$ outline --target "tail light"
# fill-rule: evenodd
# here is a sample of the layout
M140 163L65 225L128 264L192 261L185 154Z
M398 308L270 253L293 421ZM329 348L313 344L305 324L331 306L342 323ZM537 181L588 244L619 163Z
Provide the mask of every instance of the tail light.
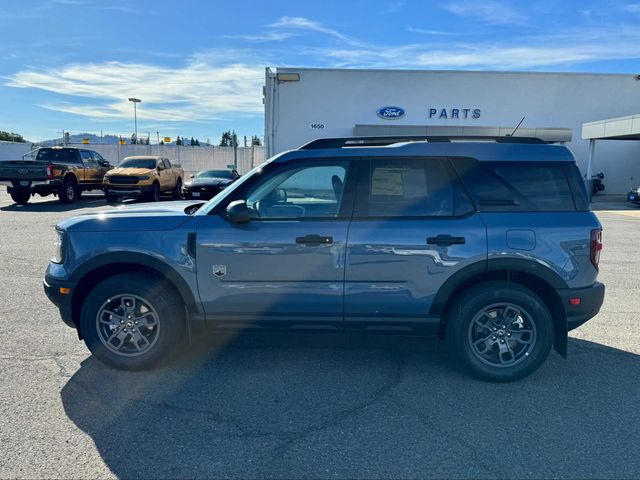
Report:
M47 175L47 179L53 179L54 177L54 169L53 165L48 165L46 168Z
M598 268L600 256L600 253L603 247L602 240L602 229L596 229L591 231L590 244L590 258L592 263L594 267Z

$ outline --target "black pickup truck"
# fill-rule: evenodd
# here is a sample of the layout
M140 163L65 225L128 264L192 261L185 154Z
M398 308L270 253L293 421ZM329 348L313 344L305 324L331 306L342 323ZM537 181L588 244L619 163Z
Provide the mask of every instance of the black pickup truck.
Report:
M14 201L19 204L26 204L32 195L38 194L42 196L57 195L62 203L72 203L78 199L83 191L90 190L102 190L103 175L112 167L98 152L74 147L44 147L37 150L34 159L28 160L4 161L0 163L0 185L4 185Z

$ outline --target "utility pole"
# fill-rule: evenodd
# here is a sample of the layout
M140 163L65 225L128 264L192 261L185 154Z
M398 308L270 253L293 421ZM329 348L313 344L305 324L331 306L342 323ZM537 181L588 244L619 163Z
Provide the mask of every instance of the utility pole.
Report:
M237 136L234 130L232 134L233 148L234 163L234 167L237 171L237 164L238 166L237 159Z
M134 118L135 138L135 144L138 144L138 140L137 121L137 104L142 102L141 101L141 100L137 98L133 97L127 99L134 104Z

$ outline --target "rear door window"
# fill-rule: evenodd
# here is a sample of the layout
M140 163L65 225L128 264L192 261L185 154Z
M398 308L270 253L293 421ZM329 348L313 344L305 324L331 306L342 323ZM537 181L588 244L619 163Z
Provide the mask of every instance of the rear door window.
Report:
M453 159L453 163L462 178L465 185L480 211L572 211L576 210L571 190L562 164L547 162L481 162L471 159Z
M431 158L376 158L369 161L369 172L359 189L355 216L365 217L448 217L462 215L473 210L472 206L447 163L443 159Z

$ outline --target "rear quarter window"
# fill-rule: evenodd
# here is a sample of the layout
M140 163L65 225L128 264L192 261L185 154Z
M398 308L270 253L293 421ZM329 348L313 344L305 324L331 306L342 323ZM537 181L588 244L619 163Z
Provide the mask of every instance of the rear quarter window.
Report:
M559 162L481 162L471 159L455 159L453 163L475 203L479 211L576 211L576 206L563 164Z

